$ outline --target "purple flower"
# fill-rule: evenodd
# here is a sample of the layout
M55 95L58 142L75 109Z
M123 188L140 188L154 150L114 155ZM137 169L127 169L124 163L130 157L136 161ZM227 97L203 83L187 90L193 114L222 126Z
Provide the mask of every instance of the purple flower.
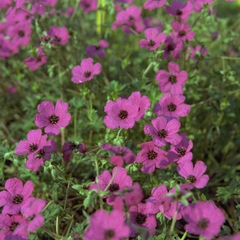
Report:
M154 112L159 116L165 115L163 116L179 119L179 117L185 117L189 114L191 106L183 103L185 99L185 96L181 95L172 95L169 93L165 93L163 97L160 99L159 103L155 104L154 108Z
M130 215L130 227L131 231L130 233L130 237L136 237L137 233L137 228L139 227L145 229L146 229L146 236L155 234L155 229L157 225L157 223L155 215L149 213L147 204L141 203L140 203L136 206L134 206L130 207L129 211Z
M110 161L111 162L116 166L121 166L123 165L123 161L125 161L126 165L128 165L134 162L136 157L135 155L129 148L125 147L117 146L113 146L105 143L101 145L101 148L105 149L115 154L114 156L111 156Z
M205 174L204 176L203 174L207 168L205 164L201 161L198 161L193 168L193 164L191 161L187 161L178 165L177 168L178 173L186 179L188 180L189 184L197 188L201 188L205 187L209 179L209 176Z
M89 57L93 57L95 54L99 56L100 58L104 58L106 54L104 49L108 47L109 47L109 43L103 39L99 41L98 46L93 45L89 45L86 49L87 54Z
M221 227L224 222L225 222L225 218L223 212L218 208L217 208L215 204L209 201L204 202L200 201L199 200L198 202L191 204L184 209L183 208L182 215L183 217L187 223L184 227L189 233L197 235L201 235L203 237L207 239L211 239L220 232Z
M104 210L100 209L102 210L97 210L90 218L90 225L84 235L84 240L90 240L97 239L102 240L106 239L117 240L130 237L129 236L130 231L129 228L125 222L125 218L124 214L120 211L116 210L114 210L109 214Z
M192 28L187 25L187 24L183 22L181 23L177 21L173 21L171 24L171 25L173 29L173 31L172 36L178 38L179 38L184 41L190 41L194 38L195 34L195 33L190 31L191 29Z
M86 145L84 143L76 144L72 142L65 142L62 148L62 152L64 161L68 162L71 158L72 156L72 152L76 149L81 153L85 154L87 151Z
M79 4L83 10L84 12L89 13L92 11L93 11L97 10L98 6L98 4L97 0L81 0Z
M93 77L101 72L101 64L99 63L97 63L93 65L93 59L91 58L86 58L88 59L83 59L80 64L80 66L78 65L73 67L72 72L73 78L72 76L71 81L78 84L78 83L82 83L86 81L89 81L94 78Z
M164 60L168 59L172 53L173 58L176 59L180 58L180 52L183 48L183 43L181 39L177 38L178 39L174 39L170 36L167 36L167 37L165 41L164 54Z
M198 44L195 48L191 46L188 46L187 50L186 54L187 52L187 55L186 60L188 56L191 59L195 61L196 61L198 60L193 57L201 55L204 56L207 54L207 50L204 46L203 48L199 45Z
M240 233L238 233L232 236L224 236L217 239L218 240L239 240L240 238Z
M177 162L178 164L187 161L191 161L193 156L192 152L189 151L193 148L193 144L192 140L189 140L189 142L185 133L181 133L180 135L182 139L180 143L176 145L171 145L171 147L169 151L168 152L167 156L170 162Z
M167 143L168 142L175 145L179 143L181 140L181 138L179 134L176 133L178 132L180 127L180 123L178 120L174 119L171 120L167 122L167 119L164 117L159 117L155 119L152 119L152 122L151 120L152 125L145 125L143 130L144 130L145 133L153 136L153 140L154 144L161 147L161 146L165 146Z
M143 164L141 170L143 173L147 173L149 174L155 171L155 168L159 168L161 169L166 168L169 164L169 162L166 156L167 152L155 146L153 142L144 142L146 143L142 143L141 146L143 148L138 154L136 160L137 163L141 163Z
M132 101L125 99L119 98L115 101L117 102L111 101L107 102L107 103L104 108L104 110L108 115L104 117L104 122L108 129L114 129L118 127L126 129L132 128L134 126L136 117L137 117L139 113L138 109L140 108L136 105L131 103L133 102Z
M125 195L125 202L127 206L133 206L139 203L143 198L144 197L142 189L140 184L139 183L135 183L131 188L128 188L128 192Z
M22 207L28 200L33 191L34 187L33 183L31 181L27 181L23 187L23 185L21 180L16 178L12 178L7 180L5 184L5 189L8 191L4 191L0 192L0 206L4 206L3 210L2 211L3 214L11 214L11 215L20 213Z
M170 73L170 74L163 70L160 70L158 71L156 76L156 80L159 84L159 89L164 93L168 92L169 91L173 94L182 94L183 92L183 85L185 84L188 77L188 75L186 71L180 71L180 69L179 65L173 62L169 62L168 65L168 69Z
M51 135L58 135L60 132L60 127L66 127L69 123L71 119L71 114L67 113L68 109L68 103L66 103L60 100L57 100L55 108L52 102L47 100L48 101L44 101L38 105L38 109L39 113L35 115L35 122L36 126L40 128L44 127L45 129L44 130L46 134Z
M146 48L150 50L154 50L158 48L160 45L160 44L164 42L166 38L166 34L165 33L161 33L159 34L158 30L155 28L149 28L144 31L144 32L147 39L141 39L138 46Z
M100 174L98 180L96 177L96 183L92 184L89 189L89 190L94 189L96 189L100 191L109 191L110 193L109 197L107 198L107 202L109 205L113 205L116 197L118 196L119 191L123 190L126 187L131 187L132 185L132 179L127 174L127 170L121 167L115 167L112 172L112 176L109 171L105 170L102 174Z
M162 7L166 2L166 0L146 0L146 2L144 4L144 9L150 10L151 11L156 8Z
M0 53L1 59L4 59L11 56L15 54L19 51L19 49L17 45L12 43L10 40L6 39L5 39L4 35L0 34Z
M27 135L27 139L29 140L22 140L20 141L15 149L15 155L34 154L36 154L41 148L47 144L47 135L42 135L42 131L39 129L37 130L30 130Z
M66 45L70 36L68 33L68 31L66 27L62 27L60 28L57 26L52 26L47 33L47 37L53 39L49 42L53 45Z

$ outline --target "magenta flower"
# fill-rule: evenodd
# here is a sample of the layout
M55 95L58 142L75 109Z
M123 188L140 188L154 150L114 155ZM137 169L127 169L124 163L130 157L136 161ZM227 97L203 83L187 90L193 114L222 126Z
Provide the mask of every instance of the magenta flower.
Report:
M128 189L128 191L125 195L125 202L127 206L133 206L139 203L140 203L144 196L143 193L141 186L139 183L135 183L132 187Z
M240 233L238 233L232 236L224 236L217 239L218 240L239 240L240 238Z
M150 11L154 10L156 8L162 7L166 2L166 0L146 0L146 2L144 4L144 9L146 9Z
M66 27L62 27L60 28L57 26L52 26L47 33L47 38L53 39L49 42L53 45L66 45L70 36ZM44 37L43 39L45 39Z
M32 57L30 57L25 60L24 59L24 63L28 68L29 69L33 71L37 70L39 67L47 62L47 56L44 52L43 54L41 47L38 47L37 55L36 58Z
M195 33L190 31L191 29L192 28L185 23L184 22L180 23L177 21L173 21L171 24L171 25L173 29L173 31L172 36L178 38L179 38L184 41L190 41L194 38L195 34Z
M51 158L51 157L50 153L55 151L57 148L57 146L54 140L51 139L46 142L46 144L35 154L30 154L28 155L28 159L25 164L25 167L30 170L35 172L39 170L39 167L45 163L45 160L50 160Z
M40 128L44 127L45 129L44 130L46 134L51 135L58 135L60 132L60 127L66 127L69 123L71 119L71 114L67 113L68 109L68 103L66 103L60 100L57 100L55 108L52 102L47 100L48 101L44 101L38 105L38 109L39 113L35 115L35 122L36 126Z
M71 81L78 84L78 83L82 83L86 81L89 81L94 78L93 77L101 72L101 64L99 63L97 63L93 65L93 59L91 58L86 58L88 59L83 59L80 64L80 66L78 65L73 67L72 72L73 78L72 76Z
M62 152L64 161L68 162L71 159L73 151L76 149L81 153L85 154L87 151L86 145L84 143L76 144L72 142L65 142L62 148Z
M119 191L123 190L126 187L131 187L132 185L132 179L127 174L127 170L121 167L115 167L112 171L112 175L109 171L105 170L102 174L100 174L98 180L96 177L96 183L92 184L89 189L89 190L94 189L96 189L100 191L109 191L110 193L109 197L107 198L107 202L109 205L113 205L116 197L118 196ZM108 185L110 181L111 181L111 183L108 187ZM111 179L113 178L111 177L114 176L112 182Z
M129 96L128 100L132 101L132 103L138 106L138 114L135 118L136 121L138 121L144 116L145 112L150 106L150 101L147 96L141 96L141 93L139 92L131 92L133 93Z
M207 49L204 47L199 46L201 45L197 45L195 48L191 46L188 46L187 50L186 54L187 52L187 56L186 59L188 59L188 57L193 60L195 61L198 60L194 57L196 56L202 56L200 55L205 56L207 53Z
M130 4L135 0L114 0L117 2L128 4Z
M160 44L164 42L166 38L166 34L165 33L161 33L159 34L158 30L155 28L149 28L144 31L144 32L147 39L141 39L138 46L146 48L150 50L154 50L158 48L160 45Z
M117 240L127 238L129 237L130 230L129 229L125 222L125 218L124 214L120 211L116 210L114 210L109 214L104 210L100 209L102 210L97 210L90 218L90 225L84 235L84 240L88 240L99 239L103 240L107 239L112 240Z
M79 4L83 10L84 12L89 13L92 11L93 11L97 10L98 6L98 4L97 0L81 0Z
M132 101L125 99L119 98L115 101L117 102L111 101L107 102L107 103L104 108L104 110L108 115L104 117L104 122L108 129L114 129L118 127L126 129L132 128L134 126L136 117L138 116L138 106L134 104L132 104Z
M204 4L209 4L209 5L211 4L213 0L190 0L193 6L193 11L198 12L200 12L202 9ZM229 0L231 1L233 0Z
M100 58L104 58L106 54L104 49L109 47L109 43L103 39L99 41L98 46L93 45L89 45L86 49L87 54L89 57L93 57L95 54L99 56Z
M173 58L176 59L180 58L180 52L183 48L183 43L181 39L177 38L178 39L174 39L170 36L167 36L167 37L165 41L164 54L164 60L168 59L172 53Z
M28 140L22 140L20 141L15 149L15 155L34 154L36 154L41 148L47 144L47 135L42 135L42 131L39 129L37 130L32 130L28 132L27 137Z
M164 95L157 104L155 104L154 108L154 112L159 116L165 115L163 116L179 119L179 117L185 117L189 114L191 106L183 103L185 99L185 96L181 95L172 95L169 93L165 93Z
M168 92L169 91L173 94L182 94L183 92L183 85L185 84L188 77L188 75L186 71L180 71L180 69L179 65L173 62L169 62L168 65L168 69L170 73L170 74L163 70L160 70L158 71L156 76L156 80L159 84L159 89L164 93Z
M167 156L170 162L177 162L178 164L187 161L191 161L193 156L192 152L189 151L193 148L193 144L192 140L189 140L189 142L185 133L181 133L180 135L182 139L180 143L176 145L171 145L171 147L169 151L168 152Z
M4 35L0 34L0 53L1 59L4 59L11 56L15 54L19 51L18 45L12 43L10 40L6 39L5 39Z
M189 184L197 188L204 188L209 180L209 176L205 174L205 175L202 174L206 171L207 167L202 161L198 161L193 168L193 163L190 161L185 161L177 166L177 169L178 173L186 179L188 180Z
M219 233L221 229L222 224L225 222L225 218L223 212L218 208L217 208L215 204L209 201L204 202L200 201L197 202L192 204L191 204L184 209L183 208L182 215L183 217L187 223L184 227L189 233L197 235L201 235L203 237L207 239L211 239Z
M130 207L129 211L130 215L130 227L131 231L130 233L130 237L136 237L137 233L137 228L146 229L146 235L144 236L150 235L154 235L155 233L155 229L157 225L157 223L155 215L149 213L147 204L141 203L140 203L136 206L138 207L134 206Z
M19 214L10 216L7 214L2 213L0 216L0 239L5 240L23 240L28 239L28 234L25 228L26 222L26 220Z
M145 125L143 130L144 130L145 133L153 136L153 140L154 144L161 147L161 146L165 146L167 143L168 142L175 145L179 143L181 140L181 138L179 134L176 133L178 132L180 127L180 123L178 120L174 119L171 120L167 122L167 119L164 117L159 117L155 119L152 119L152 122L151 120L152 125Z
M16 178L12 178L7 180L5 184L5 189L8 191L4 191L0 192L0 206L4 206L3 210L2 211L3 214L11 214L11 215L20 213L23 205L27 202L29 198L32 193L34 186L32 182L31 181L27 181L23 187L23 185L21 180Z
M137 163L141 163L143 164L141 170L144 174L145 173L149 174L155 171L155 168L159 168L161 169L166 168L169 164L169 162L166 156L167 152L155 146L153 142L144 142L146 143L142 143L141 146L143 148L138 154L136 160Z
M134 162L136 157L135 155L129 148L125 147L118 146L114 146L105 143L101 145L101 148L105 149L115 154L114 156L111 156L110 161L112 163L116 166L123 166L123 162L125 161L126 165L128 165Z

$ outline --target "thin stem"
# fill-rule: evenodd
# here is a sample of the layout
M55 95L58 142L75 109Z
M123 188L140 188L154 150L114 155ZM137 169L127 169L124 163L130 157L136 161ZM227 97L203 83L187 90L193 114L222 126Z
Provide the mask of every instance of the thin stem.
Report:
M68 183L66 192L64 205L64 209L66 209L67 200L69 191L70 183L69 181Z

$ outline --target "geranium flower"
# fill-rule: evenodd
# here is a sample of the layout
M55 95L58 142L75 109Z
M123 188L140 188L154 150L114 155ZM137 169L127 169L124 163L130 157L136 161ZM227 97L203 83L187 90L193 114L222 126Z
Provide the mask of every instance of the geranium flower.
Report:
M67 113L68 109L68 103L66 103L60 100L57 100L55 108L52 102L47 100L48 101L44 101L38 105L38 109L39 113L35 115L35 122L36 126L40 128L44 127L45 129L44 130L46 134L51 135L58 135L60 132L60 127L66 127L69 123L71 119L71 114Z
M62 27L60 28L57 26L52 26L47 33L47 38L53 39L49 42L53 45L66 45L70 36L66 27ZM40 40L42 40L46 39L44 38Z
M177 38L178 39L173 39L171 36L167 36L166 41L165 39L164 56L164 60L168 59L172 53L173 58L176 59L180 58L180 52L183 48L183 44L182 40Z
M89 13L92 11L93 11L97 10L98 6L98 4L97 0L81 0L79 3L79 4L83 10L84 12Z
M156 8L162 7L166 2L166 0L146 0L146 2L144 4L144 9L146 9L150 11L154 10Z
M108 47L109 47L109 43L105 40L101 39L103 40L100 40L97 46L93 45L89 45L86 49L86 52L89 57L93 57L95 54L99 56L100 58L104 58L106 54L105 50L104 49Z
M195 33L190 31L191 29L191 27L187 25L187 24L183 22L181 23L177 21L173 21L171 24L171 25L173 29L173 31L172 36L178 38L179 38L184 41L190 41L194 38L195 34Z
M93 65L93 59L91 58L86 58L88 59L83 59L80 64L80 66L78 65L73 67L72 72L73 78L72 76L71 81L78 84L78 83L82 83L86 81L89 81L94 78L93 77L101 72L101 64L99 63L97 63Z

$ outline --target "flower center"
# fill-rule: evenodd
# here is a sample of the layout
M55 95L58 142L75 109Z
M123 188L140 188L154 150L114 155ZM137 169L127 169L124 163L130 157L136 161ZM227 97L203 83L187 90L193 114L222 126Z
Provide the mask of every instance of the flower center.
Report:
M30 144L29 147L29 151L32 152L36 151L38 149L38 145L33 143L34 144Z
M151 39L148 43L149 48L150 47L153 47L155 44L156 43L152 40Z
M135 219L138 224L141 225L146 222L147 215L141 213L137 213L139 214L135 217L137 218Z
M191 183L195 183L196 181L196 177L192 175L190 175L187 177L187 181L188 179Z
M16 229L19 224L18 222L12 222L11 226L10 227L10 231L12 231L12 232Z
M184 156L186 152L186 149L180 148L178 149L177 150L177 151L180 156Z
M37 158L43 158L45 154L45 153L44 149L41 149L37 154Z
M116 154L116 155L120 156L124 156L125 154L126 153L122 150L118 150Z
M168 110L171 112L175 111L176 109L176 105L172 103L171 102L168 106Z
M110 192L114 192L119 190L119 185L117 183L113 183L108 187L110 188L108 188Z
M112 239L115 235L115 233L113 229L109 229L109 230L104 231L104 239L109 240L107 239Z
M134 17L133 16L129 16L129 21L133 21L134 19Z
M161 138L165 138L167 135L167 131L165 129L161 129L158 133L158 136Z
M59 121L59 117L55 115L51 115L49 118L49 120L51 124L55 124Z
M19 37L24 37L25 35L24 30L23 32L22 30L18 32Z
M149 151L148 154L148 159L152 160L156 158L157 157L157 153L156 152L152 150L153 151Z
M54 36L56 42L61 42L61 38L57 36Z
M176 12L176 15L181 16L182 14L182 12L179 8Z
M19 204L23 201L23 197L20 195L18 194L14 196L13 199L13 203L15 204Z
M124 110L120 110L119 117L122 119L126 119L128 115L128 112Z
M204 218L200 220L197 225L198 227L198 228L202 229L206 229L208 226L209 220L205 218Z
M84 77L88 78L89 77L91 76L91 72L87 71L85 72L84 73Z
M172 42L168 45L167 49L169 52L174 50L176 47L176 45Z
M169 82L171 82L171 84L175 84L177 81L177 80L176 76L171 75L169 78Z
M182 29L179 33L179 37L180 35L181 37L186 35L186 32L183 30Z

